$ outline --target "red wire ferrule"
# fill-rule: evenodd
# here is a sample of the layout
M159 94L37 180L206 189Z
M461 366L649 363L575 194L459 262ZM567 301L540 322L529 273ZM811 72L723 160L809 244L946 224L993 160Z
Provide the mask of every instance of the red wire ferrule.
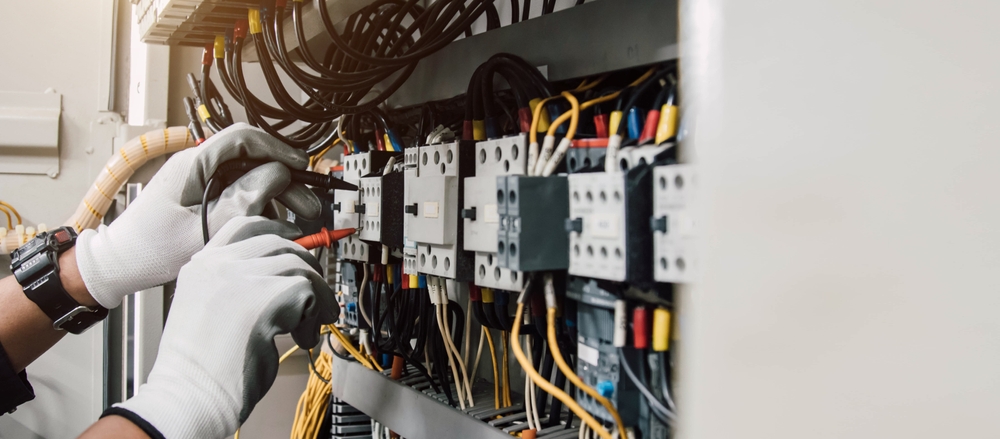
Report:
M650 110L647 114L646 120L639 140L639 145L645 144L654 139L656 134L657 126L659 124L660 114L660 110Z
M633 313L633 347L637 349L645 349L649 348L650 320L650 310L642 306L634 308Z
M605 114L599 114L595 115L593 119L596 131L597 138L605 138L609 137L608 129L609 119L609 115Z

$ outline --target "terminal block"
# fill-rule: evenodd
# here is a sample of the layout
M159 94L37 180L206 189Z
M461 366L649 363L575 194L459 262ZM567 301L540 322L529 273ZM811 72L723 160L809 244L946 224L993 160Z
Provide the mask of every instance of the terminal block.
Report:
M617 154L619 168L624 171L640 166L652 165L665 159L673 159L675 152L674 143L667 143L656 146L650 145L639 147L630 147L624 148Z
M411 187L406 196L403 208L404 216L408 216L406 223L406 240L413 242L416 248L416 258L413 262L417 272L463 281L471 281L473 277L474 254L463 249L463 223L459 217L463 207L463 179L473 174L475 145L472 141L460 141L452 143L418 147L415 156L416 168L407 168L404 173L406 186Z
M568 176L570 216L565 225L570 240L569 273L574 275L641 285L652 282L652 248L649 218L652 214L651 198L652 167L640 166L621 173L596 173L572 174Z
M360 202L356 209L359 211L362 229L358 234L362 240L384 245L394 248L401 248L403 244L403 197L404 175L400 172L391 172L387 174L361 178L359 186Z
M484 287L513 291L519 291L524 283L522 274L500 265L498 258L497 238L500 227L500 217L497 200L497 176L524 175L526 170L527 143L526 134L484 141L476 143L475 162L475 176L464 178L464 207L462 214L464 239L463 250L475 251L475 284Z
M607 138L600 138L598 139L579 139L573 141L573 146L567 151L566 159L567 173L571 173L591 172L604 169L604 165L607 142Z
M661 282L683 283L692 281L697 267L697 260L694 251L695 228L696 224L693 213L693 201L696 184L695 168L691 165L670 165L653 168L653 213L650 226L653 236L653 244L654 280Z
M349 262L341 262L340 271L338 278L338 300L343 306L341 315L343 320L348 326L357 327L359 323L359 313L357 309L358 297L360 284L362 280L360 275L357 271L356 266Z
M496 245L500 267L518 271L536 271L563 270L569 268L569 239L564 230L565 224L569 216L569 189L568 178L564 176L536 177L517 176L496 177L496 194L501 220Z
M391 157L399 153L380 151L372 151L348 155L343 158L343 181L360 186L362 178L381 171ZM360 199L360 191L335 190L333 207L334 229L352 228L363 229L362 215L358 210ZM361 240L358 234L342 239L341 244L342 255L346 259L362 262L375 262L380 260L381 248L373 248L369 249L369 245Z

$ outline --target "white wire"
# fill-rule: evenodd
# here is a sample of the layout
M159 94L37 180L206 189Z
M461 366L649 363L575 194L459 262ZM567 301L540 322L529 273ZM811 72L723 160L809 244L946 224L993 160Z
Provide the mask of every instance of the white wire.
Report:
M450 319L448 319L447 306L449 303L445 278L441 278L438 283L442 306L443 307L442 316L444 323L445 330L447 334L447 343L450 349L459 365L464 383L464 387L466 392L470 407L474 407L474 401L472 395L470 382L468 377L466 364L463 360L458 348L454 343L450 327ZM458 376L455 380L458 381Z
M534 419L535 424L537 425L539 430L541 429L541 425L539 413L539 408L537 402L536 391L537 385L532 381L529 389L530 393L530 397L532 404L532 412Z
M483 350L487 328L481 326L481 331L480 336L479 343L471 376L474 381L480 364L480 361Z
M471 326L472 302L471 295L470 293L468 300L466 309L464 334L465 334L462 358L464 363L468 364L469 360L471 332ZM475 373L472 376L473 382L475 379Z
M369 317L363 305L363 299L366 294L366 290L368 279L368 266L365 262L363 265L363 280L359 289L358 302L358 306L365 321L368 323L369 327L373 327L372 321Z
M447 342L448 337L442 317L442 308L441 304L436 304L436 320L447 352L448 362L453 374L461 410L465 410L465 405L464 396L462 390L462 382L456 366L452 357L450 349Z
M533 420L532 411L532 406L530 394L530 389L531 379L526 377L524 388L524 400L525 414L529 430L537 430Z
M338 136L345 146L348 146L349 150L353 150L349 141L344 137L342 129L342 124L345 117L346 116L342 115L338 119L337 127L336 128Z

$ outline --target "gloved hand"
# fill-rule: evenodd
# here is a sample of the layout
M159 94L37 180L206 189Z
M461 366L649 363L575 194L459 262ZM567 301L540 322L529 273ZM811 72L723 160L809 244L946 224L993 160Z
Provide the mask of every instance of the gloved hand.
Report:
M334 293L320 274L317 260L300 246L285 239L298 235L298 229L288 223L268 220L261 217L231 219L181 271L156 360L148 379L134 397L109 409L104 415L122 415L149 433L150 425L167 439L195 438L204 439L229 437L245 420L276 379L279 355L273 340L275 335L290 332L299 347L312 348L318 344L320 325L334 322L340 313Z
M262 131L245 124L236 124L220 132L198 147L179 152L169 159L128 209L110 225L83 231L77 240L76 255L80 273L91 295L105 308L116 308L126 295L174 280L182 267L204 244L201 229L201 202L206 183L220 164L233 159L246 158L273 161L248 172L223 191L219 198L208 204L208 223L211 236L232 218L260 214L271 199L275 198L298 215L311 220L319 216L321 205L316 196L302 184L290 184L289 168L306 169L309 160L303 151L293 149Z

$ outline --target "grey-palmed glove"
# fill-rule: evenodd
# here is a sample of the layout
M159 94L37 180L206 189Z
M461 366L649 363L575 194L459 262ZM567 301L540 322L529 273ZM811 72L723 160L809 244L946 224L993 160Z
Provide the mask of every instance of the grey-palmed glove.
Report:
M290 184L290 169L306 169L309 159L303 151L293 149L261 130L245 124L236 124L220 132L198 147L179 152L169 159L128 209L109 226L83 231L78 238L76 255L81 275L89 291L102 306L109 309L118 306L126 295L174 280L182 266L204 246L201 230L201 202L206 183L220 164L233 159L243 158L271 161L246 173L208 205L208 223L211 236L232 218L260 214L271 199L276 199L298 215L310 219L318 217L321 206L316 196L301 184Z
M233 219L182 269L156 360L148 379L134 397L109 409L104 415L123 415L155 438L158 434L167 439L199 438L204 439L229 437L245 420L276 379L279 355L273 340L276 335L290 332L299 347L312 348L318 343L320 325L334 322L339 314L339 307L334 294L319 271L318 261L302 247L286 239L298 235L298 229L288 223L253 217Z

